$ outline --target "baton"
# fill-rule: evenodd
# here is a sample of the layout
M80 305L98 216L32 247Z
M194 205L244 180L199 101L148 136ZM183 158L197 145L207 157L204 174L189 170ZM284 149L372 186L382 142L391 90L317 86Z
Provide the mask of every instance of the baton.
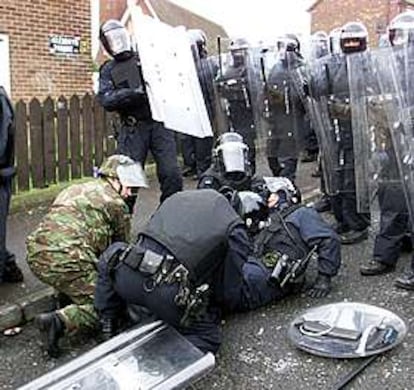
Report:
M379 353L368 358L359 366L350 372L346 375L338 382L333 386L332 390L341 390L358 375L376 359L379 355Z
M219 64L220 76L224 75L223 74L222 64L221 51L221 36L217 36L217 44Z

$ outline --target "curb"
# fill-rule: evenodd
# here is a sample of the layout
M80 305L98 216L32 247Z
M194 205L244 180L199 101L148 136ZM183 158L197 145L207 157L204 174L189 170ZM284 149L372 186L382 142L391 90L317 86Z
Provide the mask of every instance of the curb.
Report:
M6 329L24 324L34 319L35 316L43 312L55 310L58 305L58 293L51 287L47 287L29 294L24 297L19 299L13 304L11 304L0 306L0 331L4 331ZM313 189L303 194L303 203L310 204L316 200L320 195L319 189Z

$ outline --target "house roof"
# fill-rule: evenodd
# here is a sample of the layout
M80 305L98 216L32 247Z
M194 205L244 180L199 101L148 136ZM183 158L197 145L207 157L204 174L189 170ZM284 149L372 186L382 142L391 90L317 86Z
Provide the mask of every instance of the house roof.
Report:
M228 35L223 27L199 15L166 0L148 0L159 19L164 22L172 26L177 26L182 25L190 29L196 28L204 31L208 38L208 49L210 53L214 53L216 50L216 42L217 36L228 37Z

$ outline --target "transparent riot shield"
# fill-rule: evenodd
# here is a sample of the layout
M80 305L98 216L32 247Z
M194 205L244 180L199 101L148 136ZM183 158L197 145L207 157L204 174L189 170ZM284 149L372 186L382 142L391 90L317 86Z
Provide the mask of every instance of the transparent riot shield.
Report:
M307 108L311 124L316 134L318 141L320 153L321 165L325 183L325 190L328 195L335 195L341 190L340 179L340 175L341 167L339 157L340 132L336 118L332 118L330 106L333 91L331 75L329 69L330 56L326 56L309 62L297 71L301 73L296 77L296 80L303 80L305 87L304 104ZM301 88L298 84L297 88Z
M226 39L219 39L219 52L216 62L218 66L218 71L214 81L218 112L217 116L218 120L218 134L222 134L226 132L237 132L242 136L244 141L249 146L249 162L255 167L256 151L256 139L260 126L259 118L258 97L261 85L257 66L255 64L254 48L251 48L247 43L240 40L231 41Z
M414 113L414 93L413 89L414 75L414 49L409 47L406 47L398 49L394 49L390 55L381 58L382 66L387 67L390 71L384 76L378 79L382 94L390 93L391 97L387 102L386 111L392 138L396 161L400 173L402 186L401 191L403 191L406 197L408 211L412 224L414 220L414 129L413 123Z
M258 137L258 143L264 147L265 144L267 157L271 159L284 158L297 158L299 152L301 148L302 133L305 125L305 108L296 83L295 73L297 68L301 66L300 58L293 53L287 52L283 56L277 53L270 54L268 50L262 57L260 66L263 82L262 95L262 127Z
M393 98L392 90L381 90L379 83L381 79L388 78L390 74L388 59L392 53L387 47L379 50L355 54L347 56L347 60L352 118L352 129L354 149L355 173L358 212L369 212L372 207L373 200L380 189L400 184L400 177L393 145L387 113L388 102Z
M189 385L210 371L214 366L214 356L210 353L205 355L171 327L166 326L160 320L152 323L127 331L100 345L89 352L24 386L22 390L46 389L67 390L73 389L82 390L100 389L104 390L161 389L181 389Z
M334 358L360 358L382 353L395 347L402 342L407 332L407 326L401 318L389 310L367 304L354 302L341 302L310 308L296 318L289 326L288 337L295 346L309 353L319 356Z
M165 127L182 133L200 137L212 136L212 128L200 84L188 37L184 27L172 27L153 18L143 14L139 6L130 6L133 33L138 49L153 119L164 123Z

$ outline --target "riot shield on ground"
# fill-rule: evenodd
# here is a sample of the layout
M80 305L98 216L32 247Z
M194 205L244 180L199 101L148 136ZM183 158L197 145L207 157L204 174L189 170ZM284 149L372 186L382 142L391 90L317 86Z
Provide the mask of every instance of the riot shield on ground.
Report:
M171 327L166 326L160 320L146 325L131 329L104 343L76 359L24 386L22 390L46 389L65 390L75 389L80 390L87 390L98 389L102 390L169 389L180 389L189 385L209 372L214 366L215 359L211 352L205 355Z
M361 358L385 352L401 343L407 332L407 326L401 318L392 312L382 308L362 303L350 302L340 302L309 309L300 315L291 323L288 333L288 337L295 346L309 353L320 356L335 358Z
M183 27L174 28L168 25L143 14L139 6L130 7L132 24L135 41L137 42L143 75L145 81L153 119L164 123L166 128L201 138L212 135L212 129L199 81L187 33Z
M379 78L380 89L383 94L391 93L392 97L387 101L386 112L394 148L395 156L401 178L402 188L406 196L409 214L412 222L414 221L414 127L413 123L414 113L414 75L414 48L407 47L399 49L394 49L391 55L381 57L382 66L388 67L389 71L387 75Z
M381 79L385 79L390 77L389 59L392 54L391 49L383 48L374 51L354 54L347 56L347 60L352 118L352 131L353 135L357 204L358 212L369 212L374 198L381 187L392 186L400 184L400 177L393 145L389 123L387 116L388 104L395 97L392 90L381 90L379 83Z

